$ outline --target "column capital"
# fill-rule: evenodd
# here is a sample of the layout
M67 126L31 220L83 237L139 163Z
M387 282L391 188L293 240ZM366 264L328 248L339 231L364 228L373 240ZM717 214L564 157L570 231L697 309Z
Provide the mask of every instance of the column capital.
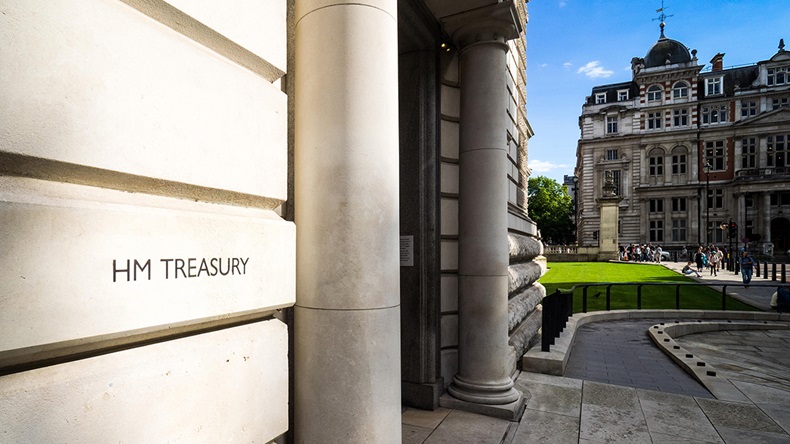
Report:
M479 42L505 42L518 37L523 28L512 0L508 0L441 18L445 30L451 37L454 43L460 48Z

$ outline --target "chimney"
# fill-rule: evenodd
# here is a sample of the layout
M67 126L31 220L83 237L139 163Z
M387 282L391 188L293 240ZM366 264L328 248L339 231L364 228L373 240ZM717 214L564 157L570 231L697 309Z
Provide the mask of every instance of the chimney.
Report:
M721 71L723 68L723 58L725 54L723 53L718 53L711 59L710 63L712 64L712 72Z

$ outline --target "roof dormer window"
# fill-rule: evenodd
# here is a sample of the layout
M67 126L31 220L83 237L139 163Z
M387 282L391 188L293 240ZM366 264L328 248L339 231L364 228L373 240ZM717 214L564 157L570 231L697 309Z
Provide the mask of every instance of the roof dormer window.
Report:
M705 79L705 86L706 96L721 95L723 92L723 77L711 77Z
M606 103L606 93L604 92L602 93L596 93L595 96L595 104L602 104Z
M629 90L625 89L626 90L618 90L617 93L618 101L627 101L629 98Z
M790 67L786 66L781 67L771 68L767 68L767 86L774 86L785 85L790 83Z

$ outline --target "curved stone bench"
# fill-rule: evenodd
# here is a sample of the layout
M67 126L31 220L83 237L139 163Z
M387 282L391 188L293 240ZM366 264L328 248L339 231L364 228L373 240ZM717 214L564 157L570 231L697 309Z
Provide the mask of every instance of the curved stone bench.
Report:
M687 322L661 323L651 326L648 330L648 335L655 344L677 364L704 386L719 400L739 402L752 402L727 379L720 374L714 367L699 357L692 354L677 343L675 339L690 334L720 331L747 330L790 330L790 324L765 321L759 322L717 322L699 320L695 322Z

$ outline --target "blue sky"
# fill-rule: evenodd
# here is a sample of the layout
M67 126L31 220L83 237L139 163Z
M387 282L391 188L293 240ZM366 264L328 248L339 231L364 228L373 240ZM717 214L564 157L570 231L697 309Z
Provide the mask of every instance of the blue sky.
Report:
M631 80L630 62L632 57L644 57L660 35L657 9L661 8L661 0L531 0L527 5L530 18L527 27L527 114L535 135L529 142L529 163L533 177L543 175L562 182L563 175L572 175L576 160L575 155L579 136L578 119L583 101L594 86ZM674 16L666 18L665 36L698 50L699 63L706 65L717 52L724 52L724 67L753 63L769 58L777 52L780 38L784 38L790 50L790 0L664 0L665 14Z

